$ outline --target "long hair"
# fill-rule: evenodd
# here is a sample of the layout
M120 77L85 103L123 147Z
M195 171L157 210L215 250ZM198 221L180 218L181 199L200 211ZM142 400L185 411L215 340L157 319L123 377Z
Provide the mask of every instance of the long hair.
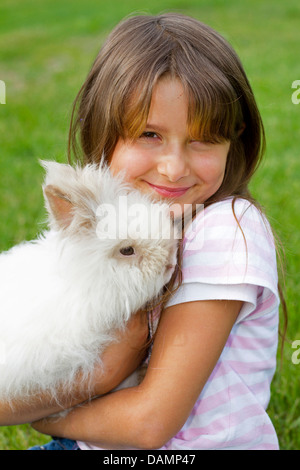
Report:
M78 157L78 146L84 152L81 156L84 162L98 162L103 153L109 160L119 137L138 137L144 129L150 107L153 89L159 79L166 74L180 79L189 97L189 123L192 134L196 137L215 142L229 139L231 143L223 185L213 199L235 194L247 196L249 193L247 185L260 161L265 145L264 132L262 122L251 87L238 57L235 52L222 36L206 25L192 18L182 15L170 13L156 16L136 16L124 20L111 32L99 53L88 76L75 101L70 132L70 150ZM79 146L75 135L79 132L80 139Z
M127 18L115 27L101 49L74 103L69 136L69 160L72 154L84 163L99 162L103 154L109 162L119 138L136 138L143 132L149 112L153 89L160 78L166 75L179 78L188 96L188 123L191 135L198 139L214 142L230 141L230 145L223 182L217 192L204 203L208 205L230 196L246 198L259 208L259 204L254 199L249 190L248 184L259 164L265 149L265 136L262 120L251 87L239 58L229 43L216 31L195 19L181 14L169 13L154 16L142 15ZM166 290L168 291L174 285L174 276Z

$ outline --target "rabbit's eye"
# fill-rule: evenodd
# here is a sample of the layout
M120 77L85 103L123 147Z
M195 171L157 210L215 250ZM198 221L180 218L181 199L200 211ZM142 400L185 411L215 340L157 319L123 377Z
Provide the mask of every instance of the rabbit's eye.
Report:
M135 252L133 247L131 246L123 248L120 249L120 253L125 256L130 256L134 254Z

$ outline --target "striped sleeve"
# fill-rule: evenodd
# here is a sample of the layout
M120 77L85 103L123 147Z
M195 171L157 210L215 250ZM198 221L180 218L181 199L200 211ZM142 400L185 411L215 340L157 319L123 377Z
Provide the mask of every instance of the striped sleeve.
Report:
M183 243L183 262L182 267L183 281L182 285L171 298L167 306L174 305L188 301L222 299L238 300L243 301L244 305L238 319L239 322L257 310L257 288L261 287L265 289L264 297L278 302L276 255L272 233L269 225L264 216L251 204L247 200L238 199L234 205L235 215L232 209L232 200L229 199L212 205L200 212L187 231ZM260 315L260 310L254 314Z

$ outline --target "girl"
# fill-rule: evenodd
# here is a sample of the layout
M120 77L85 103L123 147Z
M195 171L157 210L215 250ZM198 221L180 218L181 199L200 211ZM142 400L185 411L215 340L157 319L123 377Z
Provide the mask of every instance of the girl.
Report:
M228 43L215 31L194 19L178 14L164 14L157 16L136 16L121 22L111 33L96 59L75 103L70 139L71 146L77 155L80 144L84 163L99 162L103 153L114 175L124 169L129 183L156 198L173 198L176 218L183 213L184 205L204 204L205 208L185 230L178 261L182 271L182 279L175 275L165 292L171 291L177 281L180 285L175 292L164 298L145 377L139 386L107 393L139 365L147 331L144 314L140 312L133 319L118 343L107 349L105 359L107 374L94 371L94 394L103 396L73 410L61 420L39 419L59 410L49 397L40 397L30 406L17 404L14 418L3 403L0 412L1 423L35 421L32 427L44 433L62 437L46 445L44 449L217 449L279 449L276 433L266 411L270 396L270 385L276 366L279 302L275 248L269 225L248 189L249 182L259 163L264 149L263 127L253 94L239 59ZM70 404L60 392L65 406L82 402L85 398L77 393L74 383L74 400ZM78 130L80 137L79 146L76 138Z

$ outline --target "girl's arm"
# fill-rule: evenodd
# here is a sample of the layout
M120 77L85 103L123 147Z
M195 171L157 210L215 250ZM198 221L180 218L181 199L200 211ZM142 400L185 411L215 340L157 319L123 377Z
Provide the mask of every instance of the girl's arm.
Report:
M216 364L239 313L242 303L237 301L213 300L184 303L167 308L162 315L155 339L151 358L145 378L139 386L114 392L73 410L64 418L59 421L45 420L34 423L33 427L39 431L48 434L89 442L104 448L112 449L133 448L155 449L161 447L180 430L188 417L202 389Z
M125 331L119 334L119 342L111 344L104 353L102 357L104 368L100 367L94 371L93 378L93 395L101 395L107 393L116 387L138 367L145 355L145 345L147 341L148 331L148 323L145 313L136 313L129 322ZM58 393L60 405L59 406L50 394L45 393L37 395L29 401L15 401L11 403L0 402L0 426L20 424L35 421L83 402L90 397L83 392L84 388L79 374L78 379L74 386L71 397L66 395L63 389Z

